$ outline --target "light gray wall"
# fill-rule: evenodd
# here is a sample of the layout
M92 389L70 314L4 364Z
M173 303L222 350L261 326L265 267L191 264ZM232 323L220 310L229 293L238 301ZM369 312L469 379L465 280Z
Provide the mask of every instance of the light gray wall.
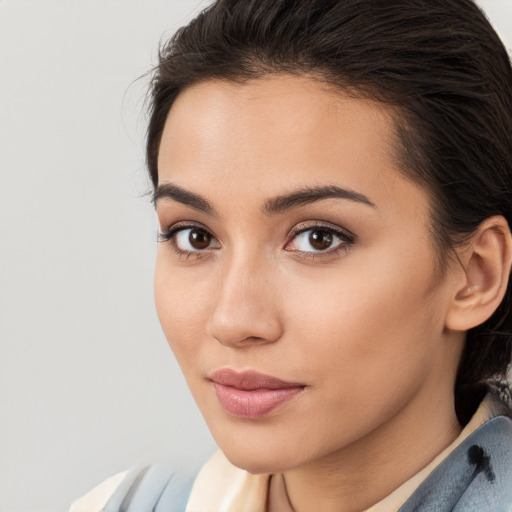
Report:
M200 461L216 448L191 398L158 325L153 306L152 279L156 226L151 206L142 193L149 189L143 165L142 138L145 120L141 114L145 80L131 83L153 63L160 36L165 32L171 33L207 2L200 0L0 0L0 60L1 64L0 115L1 340L0 353L0 512L64 512L69 502L111 474L140 462L169 456L181 460ZM482 1L511 49L512 45L512 0Z
M215 447L189 394L159 326L153 306L152 279L156 232L152 206L143 194L149 188L143 164L142 137L145 119L141 114L145 80L130 84L155 62L159 39L165 31L174 31L198 11L199 0L82 0L5 0L0 3L1 115L1 341L1 397L0 508L1 512L64 511L72 499L78 497L107 476L142 461L166 456L204 458Z

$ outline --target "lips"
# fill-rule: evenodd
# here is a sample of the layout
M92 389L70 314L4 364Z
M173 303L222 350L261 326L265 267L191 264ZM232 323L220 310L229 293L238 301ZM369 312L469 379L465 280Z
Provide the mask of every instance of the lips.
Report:
M271 376L252 371L238 373L230 369L221 369L208 377L212 383L221 406L230 414L241 418L252 419L261 418L302 392L306 388L304 384L284 381Z

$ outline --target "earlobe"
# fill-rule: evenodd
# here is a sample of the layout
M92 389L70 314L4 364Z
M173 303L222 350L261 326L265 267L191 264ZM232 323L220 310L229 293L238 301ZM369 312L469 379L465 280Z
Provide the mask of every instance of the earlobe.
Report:
M492 315L502 300L505 294L509 278L512 260L512 238L507 222L501 215L486 219L471 238L470 242L458 251L458 256L463 268L459 278L455 282L453 298L447 313L445 325L449 330L466 331L483 323Z

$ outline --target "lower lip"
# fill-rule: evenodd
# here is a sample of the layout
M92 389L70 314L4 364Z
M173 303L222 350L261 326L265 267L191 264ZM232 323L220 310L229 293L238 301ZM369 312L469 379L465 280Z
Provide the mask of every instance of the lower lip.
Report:
M213 382L214 388L219 401L225 410L232 415L242 418L251 419L255 419L263 417L301 392L305 388L299 387L272 389L241 390L230 386L223 385Z

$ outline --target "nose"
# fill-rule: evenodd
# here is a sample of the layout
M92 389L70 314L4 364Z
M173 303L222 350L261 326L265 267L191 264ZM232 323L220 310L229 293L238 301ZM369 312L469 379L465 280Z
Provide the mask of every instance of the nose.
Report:
M244 259L227 263L221 274L217 296L207 326L208 334L224 345L230 347L240 347L257 344L271 343L276 341L282 336L282 327L277 300L279 293L273 277L273 270L270 264L258 263Z

